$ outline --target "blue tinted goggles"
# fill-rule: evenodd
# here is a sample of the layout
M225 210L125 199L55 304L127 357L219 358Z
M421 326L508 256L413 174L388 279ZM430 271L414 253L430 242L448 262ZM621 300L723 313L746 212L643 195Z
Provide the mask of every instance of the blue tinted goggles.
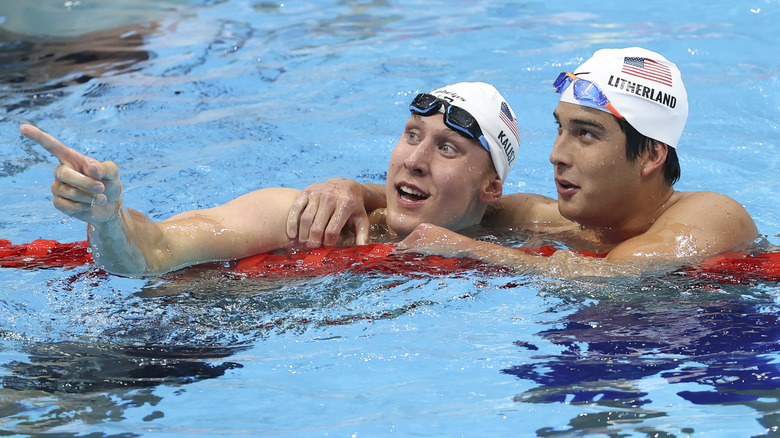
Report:
M411 113L426 117L438 113L443 105L444 109L444 121L445 125L454 131L463 136L470 139L477 140L489 153L490 150L487 142L476 119L467 111L457 106L451 104L429 93L422 93L417 95L410 105L409 109Z
M556 93L562 94L567 89L569 85L573 84L573 95L577 100L595 105L606 109L616 117L622 120L626 120L614 107L599 88L592 82L578 77L571 73L561 72L553 84L555 89Z

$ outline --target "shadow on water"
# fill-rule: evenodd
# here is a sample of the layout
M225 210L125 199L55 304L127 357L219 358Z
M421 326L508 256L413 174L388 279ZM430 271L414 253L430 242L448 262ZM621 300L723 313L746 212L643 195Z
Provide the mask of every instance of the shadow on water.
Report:
M573 433L616 433L634 428L646 436L675 436L668 427L656 429L649 420L670 415L669 406L682 404L719 406L742 405L756 410L759 423L768 431L776 429L780 422L780 372L774 358L780 347L780 321L771 290L767 294L756 288L721 288L689 281L687 287L670 294L646 286L632 298L603 297L580 305L576 311L552 323L556 327L536 333L539 338L559 349L558 353L533 356L533 362L504 369L503 373L534 382L540 385L515 396L515 401L521 403L560 403L595 407L572 418L565 429L543 428L536 431L538 436L569 436ZM656 400L645 379L663 379L679 400ZM515 345L530 352L540 351L542 343L522 340ZM690 423L678 431L684 434L694 433L696 426Z
M56 433L78 424L98 425L125 421L132 409L143 406L148 410L162 403L168 392L184 391L192 383L221 378L244 367L239 355L270 336L300 336L311 331L316 338L331 327L397 318L421 307L435 305L424 288L426 281L411 282L396 278L377 278L370 280L357 275L335 275L284 281L262 278L231 278L220 271L198 268L162 278L143 281L135 292L114 290L112 284L121 280L90 267L64 278L54 278L48 282L46 296L60 297L38 317L42 321L61 314L66 321L55 329L42 328L40 332L23 333L20 329L3 332L6 363L0 364L0 433ZM401 303L387 303L386 295L411 295ZM143 421L151 421L166 416L160 408ZM55 336L55 341L39 341L46 336Z
M243 349L239 347L181 346L134 346L114 347L72 342L37 344L28 347L29 362L11 362L5 366L12 374L1 378L3 388L22 391L35 390L46 392L82 393L97 392L110 390L153 387L162 384L179 385L221 376L229 369L240 368L240 364L229 362L214 364L205 361L227 357Z
M12 97L18 97L10 102L4 102L4 111L10 112L20 108L43 105L62 96L57 91L73 84L85 83L97 77L129 71L137 63L148 60L152 55L143 48L143 38L156 31L155 25L151 24L127 26L117 29L95 32L75 38L57 39L43 39L14 34L0 30L0 83Z
M144 48L144 39L157 32L159 14L132 14L125 16L119 11L95 9L76 7L71 11L63 3L44 0L35 4L27 2L10 2L0 5L0 84L3 93L3 110L8 113L22 109L45 105L63 96L64 89L70 85L85 83L93 79L132 71L139 62L150 60L154 56ZM68 31L57 31L58 26L74 27ZM77 5L81 2L64 2Z
M92 425L123 420L127 409L146 405L155 406L163 399L152 390L161 385L177 388L190 383L222 377L227 371L243 367L235 362L219 360L238 352L243 348L199 346L201 347L169 346L112 346L73 342L34 343L22 351L29 356L26 361L12 361L3 365L5 375L0 378L0 418L4 418L0 426L0 435L22 433L46 433L75 424ZM143 420L148 421L164 416L163 412L155 411ZM78 434L64 434L60 432L56 436L82 436ZM138 436L133 433L124 436Z
M141 48L144 32L153 32L153 26L134 27L131 32L129 28L93 33L77 39L59 40L38 40L0 30L0 85L2 102L0 120L7 118L14 120L14 124L29 123L23 115L29 109L47 105L62 98L70 85L84 83L101 76L131 69L139 62L149 59L150 54ZM29 144L23 144L21 153L13 159L0 160L0 178L14 175L26 170L31 166L46 160L40 149Z

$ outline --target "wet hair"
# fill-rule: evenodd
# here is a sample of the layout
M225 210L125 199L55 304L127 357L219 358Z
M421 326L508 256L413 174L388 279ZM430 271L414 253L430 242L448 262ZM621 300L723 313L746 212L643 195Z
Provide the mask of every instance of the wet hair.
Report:
M650 150L656 140L654 140L640 133L627 121L618 119L617 121L626 137L626 155L629 162L634 162L641 154ZM667 156L662 168L665 181L671 187L679 180L681 171L678 156L674 147L667 146Z

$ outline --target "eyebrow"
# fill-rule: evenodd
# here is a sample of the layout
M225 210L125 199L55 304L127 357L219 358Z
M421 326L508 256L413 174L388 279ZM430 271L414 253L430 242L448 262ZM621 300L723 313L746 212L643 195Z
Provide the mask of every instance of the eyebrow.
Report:
M478 140L467 138L445 125L442 129L428 133L434 135L456 144L463 142L466 142L470 144L475 144L482 149L482 147ZM415 123L423 124L423 116L416 114L412 114L405 125L405 129L414 128L422 128Z
M595 121L591 119L583 118L575 118L570 120L571 123L586 126L604 131L607 131L604 125ZM556 121L560 122L560 119L556 110L553 114Z

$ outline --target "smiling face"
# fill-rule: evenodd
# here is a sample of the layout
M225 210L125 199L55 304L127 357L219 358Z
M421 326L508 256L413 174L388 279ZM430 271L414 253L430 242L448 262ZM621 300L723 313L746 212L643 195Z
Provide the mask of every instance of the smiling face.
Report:
M641 208L642 161L628 162L625 151L626 137L614 116L603 111L574 104L562 102L556 108L554 115L559 126L558 133L550 158L555 170L555 180L558 193L558 203L560 214L587 227L606 227L619 228L627 225Z
M387 224L400 236L404 237L410 233L421 223L430 223L454 230L458 230L479 223L488 204L500 199L502 184L492 165L489 153L476 141L467 139L448 128L444 123L442 114L438 113L430 117L411 116L407 122L403 133L391 155L388 171L386 188L387 200Z

